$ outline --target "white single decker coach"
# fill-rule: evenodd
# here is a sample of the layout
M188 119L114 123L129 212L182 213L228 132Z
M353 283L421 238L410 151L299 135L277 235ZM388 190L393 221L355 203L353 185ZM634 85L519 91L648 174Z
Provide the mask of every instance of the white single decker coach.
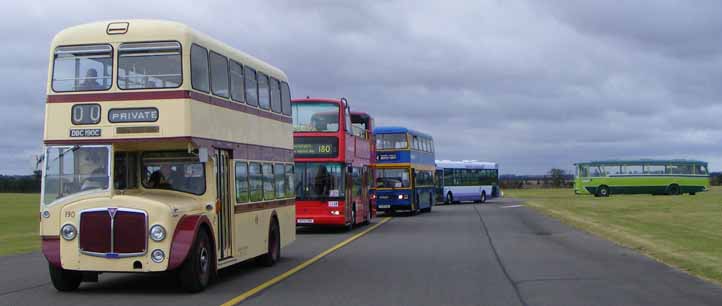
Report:
M436 184L438 200L447 204L456 203L462 201L471 201L484 203L489 198L497 197L501 194L498 185L498 164L493 162L482 162L474 160L453 161L447 160L436 160L436 176L437 180Z

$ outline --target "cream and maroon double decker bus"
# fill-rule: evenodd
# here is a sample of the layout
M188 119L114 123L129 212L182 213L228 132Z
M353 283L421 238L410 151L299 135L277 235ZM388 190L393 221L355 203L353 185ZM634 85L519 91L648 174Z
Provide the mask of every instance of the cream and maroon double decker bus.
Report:
M44 133L45 150L40 217L40 232L43 252L49 263L50 276L54 286L61 291L74 290L84 281L97 281L100 272L135 272L178 271L181 285L188 291L202 291L217 270L252 258L264 265L273 265L279 258L281 248L295 240L295 213L293 185L293 138L289 87L286 76L281 70L178 23L165 21L131 20L93 23L68 28L56 35L51 45Z

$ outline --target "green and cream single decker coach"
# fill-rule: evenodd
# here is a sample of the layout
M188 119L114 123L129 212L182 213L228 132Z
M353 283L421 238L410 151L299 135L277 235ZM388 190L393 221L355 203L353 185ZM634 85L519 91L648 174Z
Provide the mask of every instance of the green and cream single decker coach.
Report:
M707 162L695 160L616 160L581 162L576 164L575 194L591 194L597 196L608 196L612 194L660 194L677 195L686 193L693 195L698 192L707 191L709 187L709 175Z

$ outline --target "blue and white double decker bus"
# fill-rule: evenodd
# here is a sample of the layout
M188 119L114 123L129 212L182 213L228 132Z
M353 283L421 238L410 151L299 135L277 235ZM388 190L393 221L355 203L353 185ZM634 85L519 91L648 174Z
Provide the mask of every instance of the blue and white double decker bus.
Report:
M407 211L413 215L419 212L430 212L435 198L434 193L434 179L435 163L433 139L430 135L402 127L377 127L374 131L376 138L376 160L376 189L377 197L376 202L377 210L386 212Z
M471 160L457 161L441 160L436 162L436 191L438 196L437 200L442 201L447 204L463 201L471 201L484 203L488 198L497 197L501 194L498 185L498 164L493 162L482 162Z

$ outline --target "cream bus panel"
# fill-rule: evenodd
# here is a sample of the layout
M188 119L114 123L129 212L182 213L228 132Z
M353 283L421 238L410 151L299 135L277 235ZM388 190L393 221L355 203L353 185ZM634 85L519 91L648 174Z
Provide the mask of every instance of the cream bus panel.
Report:
M171 99L169 100L149 100L137 102L139 108L157 108L159 113L157 122L112 123L108 122L108 111L112 109L128 108L129 105L134 105L134 101L117 101L101 103L101 120L99 124L85 125L73 125L71 121L72 106L85 103L46 103L46 111L45 140L55 141L62 140L82 140L151 138L156 137L200 137L210 139L280 148L291 150L293 146L292 132L290 124L271 119L261 117L238 111L226 109L205 103L188 99ZM101 137L70 137L70 129L101 129ZM130 133L118 134L118 127L158 127L158 132L140 133Z

